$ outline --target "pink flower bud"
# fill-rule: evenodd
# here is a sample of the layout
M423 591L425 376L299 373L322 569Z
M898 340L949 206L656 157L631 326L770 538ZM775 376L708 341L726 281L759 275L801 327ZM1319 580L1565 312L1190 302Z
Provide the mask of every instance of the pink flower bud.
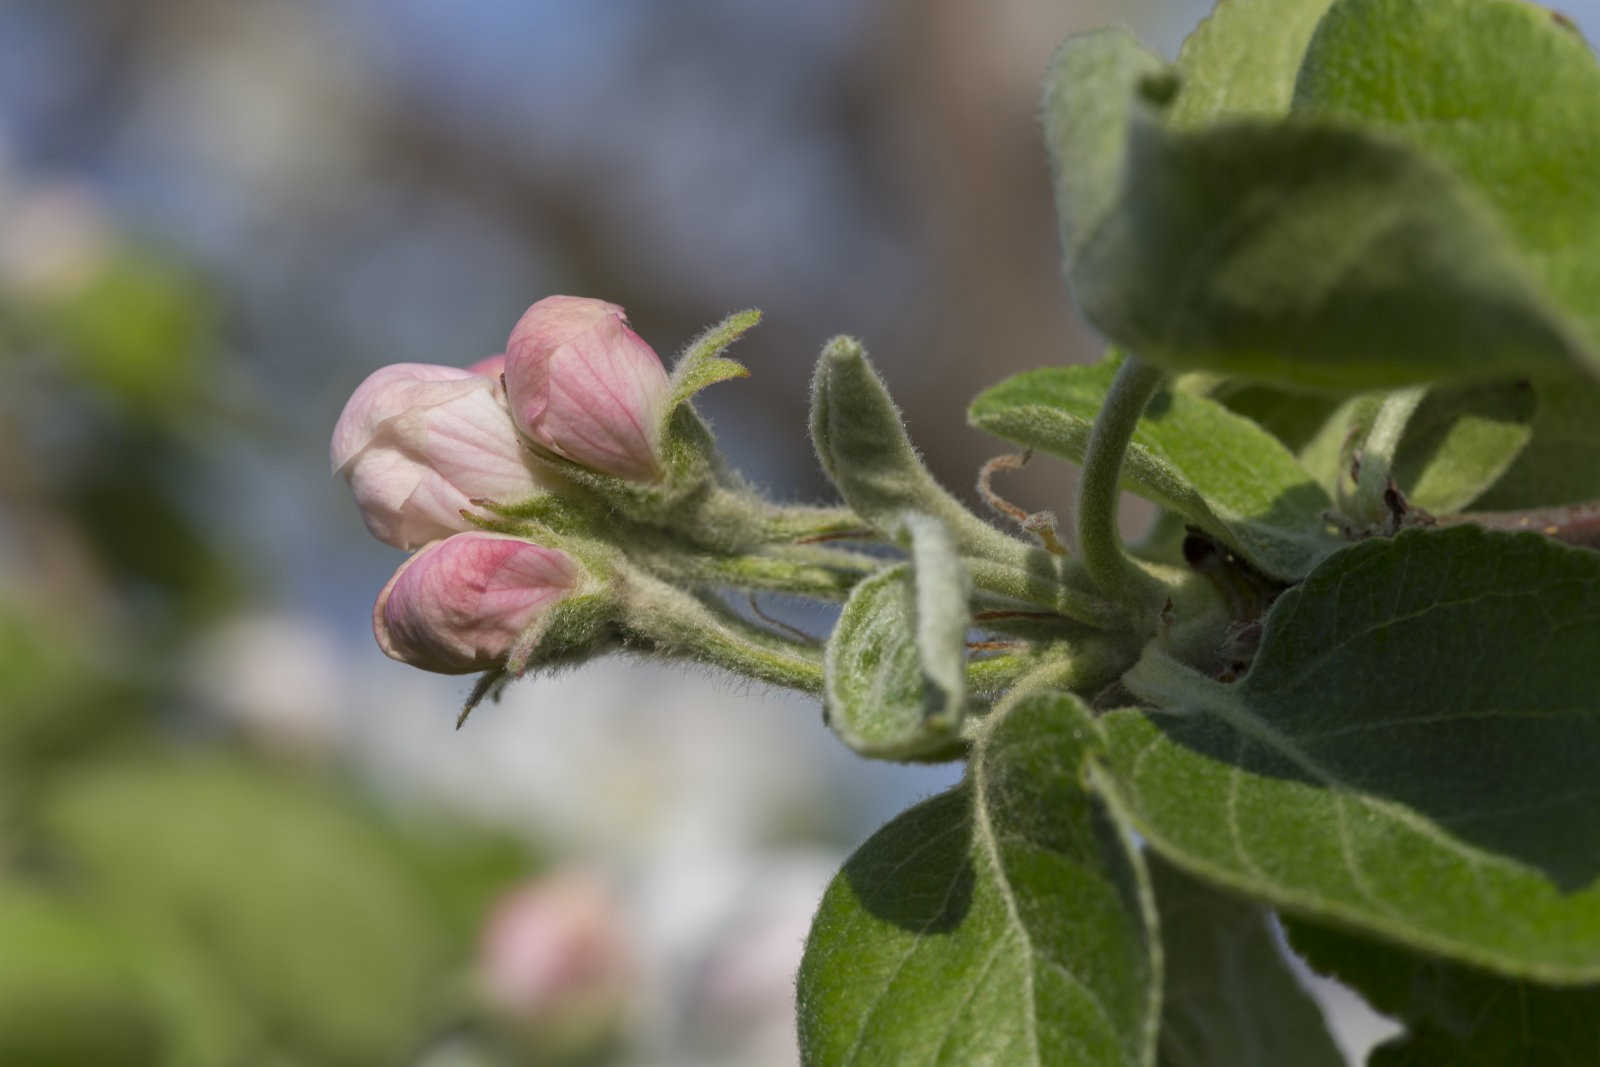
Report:
M375 371L355 390L335 426L330 449L331 466L347 478L370 531L381 541L406 550L471 526L459 514L475 498L516 501L532 496L541 488L539 479L510 420L497 379L462 369L424 364L394 364Z
M390 657L427 670L443 673L463 673L494 667L503 661L516 639L539 614L576 588L581 573L579 565L565 553L513 537L483 532L460 533L423 548L400 567L381 592L374 607L373 624L378 645Z
M661 475L656 438L669 393L668 378L655 351L627 326L622 307L595 299L551 295L532 305L517 323L508 342L505 372L509 404L518 428L533 442L588 468L638 482L654 481Z
M483 931L478 960L479 981L489 1002L507 1015L530 1022L552 1021L619 1006L634 971L619 905L603 879L584 871L564 870L534 881L503 896L494 906Z

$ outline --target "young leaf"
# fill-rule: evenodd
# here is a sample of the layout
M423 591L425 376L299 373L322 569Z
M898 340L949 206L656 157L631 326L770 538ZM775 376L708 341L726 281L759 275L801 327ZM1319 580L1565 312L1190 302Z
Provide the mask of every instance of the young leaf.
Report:
M980 740L963 785L899 815L858 850L827 890L809 936L797 986L802 1060L813 1067L855 1064L977 1064L1149 1067L1154 1052L1157 970L1148 895L1139 858L1081 788L1080 773L1096 728L1086 708L1071 695L1047 694L1020 701Z
M1268 911L1258 904L1234 897L1189 877L1156 855L1146 857L1157 905L1163 955L1164 988L1160 1045L1162 1067L1343 1067L1343 1056L1332 1040L1316 1003L1300 986L1278 947Z
M1017 555L1018 543L974 515L937 483L916 452L887 390L857 340L837 336L825 346L813 377L810 418L811 437L820 464L853 510L884 535L893 536L907 511L925 514L945 524L962 552L1009 558Z
M824 656L825 712L830 727L850 748L863 755L889 759L952 758L959 754L959 729L965 708L965 634L968 617L965 571L954 554L925 548L913 568L902 563L857 584L828 640Z
M1412 504L1439 515L1459 511L1474 500L1510 468L1533 435L1536 396L1530 385L1516 384L1431 390L1412 414L1391 467L1391 476ZM1382 397L1367 394L1350 400L1331 416L1301 454L1302 462L1330 493L1340 480L1350 478L1349 449L1360 444L1377 412Z
M1125 487L1179 512L1226 543L1265 573L1288 580L1301 577L1341 543L1325 532L1322 513L1332 505L1328 496L1280 443L1251 422L1207 398L1172 389L1161 391L1148 407L1135 432L1121 473ZM1089 432L1119 363L1113 358L1094 365L1044 368L1016 375L981 393L969 408L969 422L1000 437L1077 461L1082 459Z
M1366 541L1338 553L1274 603L1251 671L1235 685L1218 683L1149 653L1123 681L1156 710L1121 710L1101 719L1111 741L1098 783L1111 803L1160 852L1187 869L1282 906L1503 973L1565 983L1600 980L1600 735L1600 694L1593 683L1600 646L1600 555L1527 534L1511 535L1459 527Z
M1088 317L1115 341L1174 370L1200 369L1299 387L1347 390L1386 388L1434 380L1479 381L1600 368L1600 362L1550 303L1484 201L1443 166L1390 137L1327 122L1232 121L1191 132L1173 132L1148 116L1132 121L1122 198L1069 266L1073 291Z
M1228 0L1219 4L1182 44L1177 63L1180 79L1180 90L1170 109L1170 120L1177 126L1198 125L1226 117L1281 116L1289 110L1297 73L1310 38L1332 0Z
M1285 922L1291 944L1315 969L1357 989L1374 1008L1407 1024L1407 1032L1376 1049L1368 1060L1369 1067L1503 1067L1508 1064L1536 1064L1542 1067L1590 1067L1600 1056L1600 986L1564 989L1507 979L1302 921Z
M1517 0L1341 0L1330 9L1308 47L1294 97L1295 112L1388 129L1429 152L1475 186L1492 205L1551 295L1585 323L1589 344L1600 342L1600 65L1580 35L1543 8Z

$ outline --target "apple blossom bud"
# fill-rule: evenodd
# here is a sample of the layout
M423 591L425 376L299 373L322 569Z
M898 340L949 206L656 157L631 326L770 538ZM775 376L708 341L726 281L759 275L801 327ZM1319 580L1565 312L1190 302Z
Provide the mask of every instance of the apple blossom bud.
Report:
M504 372L506 357L504 353L499 353L485 358L470 365L465 369L470 372L499 382Z
M607 1021L621 1007L634 970L620 907L605 881L589 872L569 868L538 879L504 895L492 908L481 937L477 975L486 1001L506 1016L531 1024L568 1024L584 1018L591 1025Z
M375 371L355 390L336 424L329 452L333 468L347 478L370 531L381 541L405 550L471 527L460 513L474 499L523 500L541 489L539 478L509 418L498 379L458 368L423 364L394 364Z
M514 537L484 532L466 532L429 545L402 564L378 596L373 613L374 634L381 649L391 657L423 669L443 673L464 673L498 666L519 636L541 613L575 589L581 574L580 565L565 553Z
M638 482L652 482L661 476L656 440L670 392L667 374L653 349L627 326L624 309L602 300L551 295L532 305L517 323L508 342L505 378L509 404L517 426L527 437L548 450L593 470Z

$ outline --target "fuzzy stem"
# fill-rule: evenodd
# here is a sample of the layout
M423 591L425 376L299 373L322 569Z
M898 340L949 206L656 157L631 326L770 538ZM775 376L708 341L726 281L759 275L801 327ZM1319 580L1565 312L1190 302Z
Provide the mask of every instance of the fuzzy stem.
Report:
M880 539L876 532L850 509L842 507L774 504L747 487L716 485L696 505L695 521L707 529L726 530L741 547L815 540L842 539L873 541Z
M628 576L626 595L626 625L629 631L645 639L654 651L666 656L696 660L780 686L820 695L824 686L821 650L781 638L653 577L636 572Z
M1130 440L1144 409L1165 378L1161 370L1129 354L1118 371L1089 435L1078 489L1077 522L1079 553L1085 570L1103 593L1118 603L1159 608L1166 594L1165 586L1143 570L1125 553L1118 529L1118 506L1120 495L1120 473Z
M1426 394L1428 387L1418 386L1393 392L1385 397L1363 443L1359 471L1353 504L1356 518L1370 522L1376 521L1386 514L1385 496L1391 477L1394 459L1405 428Z

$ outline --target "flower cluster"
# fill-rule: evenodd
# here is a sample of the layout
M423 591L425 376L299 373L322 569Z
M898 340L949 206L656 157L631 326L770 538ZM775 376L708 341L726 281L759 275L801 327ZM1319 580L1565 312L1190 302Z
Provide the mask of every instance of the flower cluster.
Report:
M434 672L459 673L493 668L503 662L519 636L582 583L583 565L562 549L484 529L473 508L525 502L564 489L560 460L631 483L649 485L664 476L659 450L669 391L667 374L653 349L628 327L623 309L601 300L551 295L530 307L513 329L505 351L463 369L429 364L394 364L375 371L355 390L334 428L330 452L332 468L347 479L370 532L384 543L415 552L397 571L377 599L373 619L378 644L389 656Z

